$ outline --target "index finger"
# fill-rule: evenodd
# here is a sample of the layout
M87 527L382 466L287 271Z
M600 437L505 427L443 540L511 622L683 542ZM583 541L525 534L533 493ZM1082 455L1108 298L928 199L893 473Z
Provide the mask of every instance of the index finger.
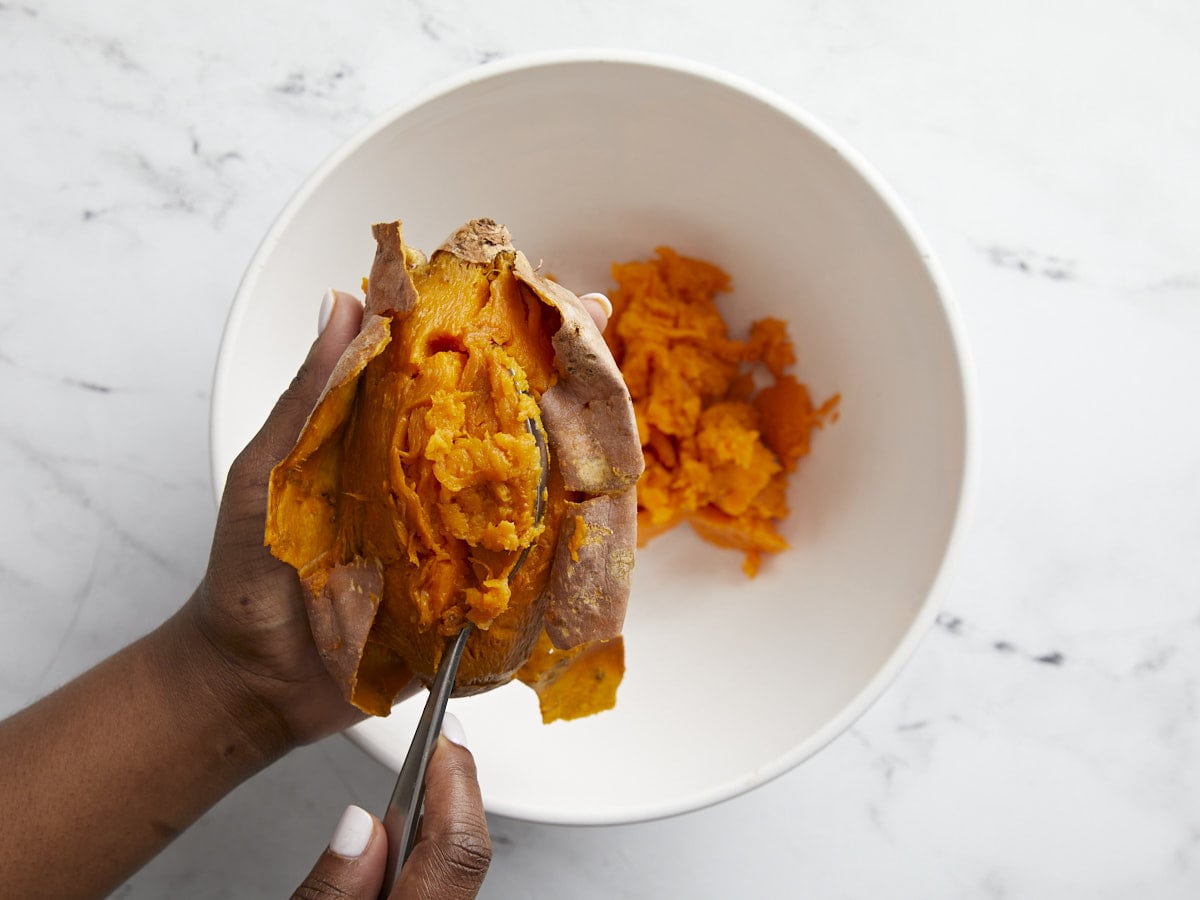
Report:
M606 328L609 320L613 313L613 306L606 294L593 292L584 294L579 297L598 328L602 333Z

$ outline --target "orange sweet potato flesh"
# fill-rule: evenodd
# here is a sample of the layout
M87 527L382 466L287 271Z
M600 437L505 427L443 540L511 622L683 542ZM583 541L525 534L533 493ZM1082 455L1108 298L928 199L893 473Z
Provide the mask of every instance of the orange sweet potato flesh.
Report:
M624 672L624 645L621 635L606 641L594 641L563 651L554 647L547 636L543 634L530 659L517 675L537 692L544 722L573 719L615 707L616 693Z
M345 352L292 451L272 472L266 538L274 554L298 569L314 638L327 666L351 702L370 713L384 716L411 673L428 684L435 673L448 640L469 622L474 626L456 678L456 695L482 692L512 679L541 642L560 651L619 638L628 596L636 528L635 485L643 467L629 395L594 323L574 294L540 277L509 241L507 230L491 220L473 220L457 232L428 259L405 245L399 222L374 226L377 247L360 334ZM572 691L560 715L583 715L608 706L620 672L604 691ZM536 514L542 460L532 429L543 431L550 449L544 515ZM576 535L590 526L599 552L590 556ZM540 677L534 689L547 692L570 668L559 666L553 678Z
M613 317L605 335L631 391L647 468L638 489L638 533L640 545L686 520L705 541L743 551L745 573L755 575L764 553L776 553L788 547L776 526L787 514L787 476L810 450L811 433L836 416L837 394L815 408L806 387L788 371L796 361L785 323L771 317L754 322L745 340L732 340L715 298L730 287L730 277L716 265L659 247L656 258L614 265ZM757 382L771 382L759 390Z

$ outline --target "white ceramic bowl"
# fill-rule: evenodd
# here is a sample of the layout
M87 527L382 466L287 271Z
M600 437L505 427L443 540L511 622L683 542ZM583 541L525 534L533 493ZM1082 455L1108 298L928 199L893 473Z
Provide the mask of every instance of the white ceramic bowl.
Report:
M472 740L488 810L533 821L583 824L637 821L696 809L762 784L810 756L855 720L888 684L930 623L949 550L955 544L969 480L970 394L962 340L953 306L926 246L888 188L855 152L800 109L742 80L696 65L635 54L546 55L477 69L381 119L342 148L314 174L280 216L255 256L232 307L218 360L212 410L212 474L219 494L229 463L259 425L313 339L316 302L327 285L355 289L373 259L372 222L402 218L409 241L428 250L471 217L490 216L508 224L519 247L578 292L609 288L609 262L647 256L658 243L717 262L732 274L736 290L722 302L735 333L765 314L787 319L799 354L798 374L819 397L841 391L841 419L819 436L792 483L792 514L782 528L793 549L767 561L754 581L742 575L740 554L712 549L683 528L654 541L639 555L626 629L627 673L615 710L579 721L541 725L535 695L520 683L452 704ZM399 768L423 700L418 698L354 729L351 737L382 762Z

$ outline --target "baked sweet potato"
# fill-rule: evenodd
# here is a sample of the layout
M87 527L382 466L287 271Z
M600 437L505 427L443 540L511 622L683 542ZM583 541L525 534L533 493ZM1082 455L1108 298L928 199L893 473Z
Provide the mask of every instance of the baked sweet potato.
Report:
M428 259L404 243L400 222L373 226L377 249L368 282L362 330L344 353L292 451L271 474L266 539L272 553L298 570L315 641L329 669L352 703L370 714L385 715L410 674L431 682L450 636L474 624L456 679L456 695L477 693L510 681L541 646L526 679L539 691L545 720L586 714L612 705L612 678L601 692L587 692L553 654L607 641L606 659L617 658L636 540L636 483L644 465L629 393L599 331L576 295L540 275L512 245L505 227L482 218L460 228ZM543 517L535 513L542 461L532 429L542 429L551 452Z

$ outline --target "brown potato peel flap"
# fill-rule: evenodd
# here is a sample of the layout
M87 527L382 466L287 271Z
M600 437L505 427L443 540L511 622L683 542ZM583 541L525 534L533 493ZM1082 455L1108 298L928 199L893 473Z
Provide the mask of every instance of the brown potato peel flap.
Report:
M625 607L611 602L612 597L628 598L635 555L636 529L628 529L629 518L636 520L636 494L631 490L615 496L600 495L580 503L568 502L551 574L550 600L546 612L545 629L557 649L568 649L591 641L611 639L621 633Z
M623 664L618 644L599 650L621 634L637 532L635 486L644 464L629 394L598 329L576 295L538 274L495 221L483 219L465 225L428 259L404 243L399 221L373 226L377 247L370 275L362 330L340 359L293 449L271 474L266 540L275 556L298 569L315 642L329 670L353 704L382 716L412 675L429 682L448 638L468 619L475 624L456 684L456 693L478 692L520 676L538 691L545 720L577 717L612 705ZM551 460L544 522L532 520L530 487L540 471L528 422L545 429ZM606 666L604 678L584 674L599 660ZM523 546L530 550L518 573L509 577ZM545 666L537 656L570 650ZM588 680L606 684L591 692Z
M515 276L534 290L545 302L559 310L563 321L553 340L560 380L541 397L540 404L546 428L554 444L568 490L596 494L622 494L634 487L645 466L629 393L619 369L583 303L569 290L536 274L524 256L517 253Z

